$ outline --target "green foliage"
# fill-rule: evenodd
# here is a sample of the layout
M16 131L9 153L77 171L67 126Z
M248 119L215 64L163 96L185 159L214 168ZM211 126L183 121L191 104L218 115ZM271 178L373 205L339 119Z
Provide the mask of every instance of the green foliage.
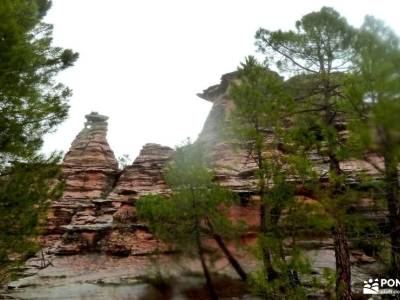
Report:
M59 157L55 156L45 160L41 157L37 157L28 162L20 163L16 163L5 170L0 177L0 218L2 221L0 224L0 267L6 265L12 256L15 259L31 254L29 253L35 250L35 242L32 238L40 232L41 224L48 205L52 199L59 198L62 186L62 182L55 180L60 176Z
M351 299L350 266L348 244L348 233L353 224L351 209L360 197L358 192L349 181L349 176L342 169L341 162L351 158L352 150L346 142L346 137L343 133L347 116L345 108L348 107L348 100L342 92L349 77L345 72L350 70L352 60L356 55L353 41L357 33L338 12L331 8L323 7L320 11L309 13L296 22L296 31L270 31L263 29L259 29L256 34L256 38L259 51L267 55L266 62L273 61L279 69L287 73L298 75L288 85L292 87L289 91L294 98L296 103L287 114L291 125L285 140L295 151L291 153L291 161L295 162L294 167L301 167L294 174L307 170L307 163L301 163L301 159L307 160L316 155L327 161L326 171L308 172L311 177L299 176L303 182L307 181L318 204L307 207L315 209L311 224L320 225L322 230L331 231L333 235L337 269L336 286L337 299Z
M398 165L400 161L400 123L397 119L400 112L400 40L386 25L368 15L361 28L356 30L347 24L346 20L337 12L331 8L323 7L320 11L309 13L296 23L296 31L270 31L260 28L256 34L258 50L265 54L267 63L273 63L286 74L296 75L285 83L289 93L295 100L295 104L286 110L291 123L289 133L286 137L287 149L296 149L298 157L293 153L290 160L295 163L294 170L303 183L307 182L319 204L314 206L318 211L312 215L324 217L325 224L331 226L335 239L337 269L336 284L337 298L351 299L349 252L347 248L347 237L358 239L368 231L376 232L375 226L354 214L354 206L374 189L374 198L378 199L384 194L389 211L389 231L391 242L392 275L398 276L400 271L400 212L400 195ZM342 168L342 163L350 159L362 159L378 174L371 177L371 173L348 174ZM312 155L318 155L327 161L326 173L320 172L310 172L307 163L301 163L301 157L307 161ZM380 156L383 160L383 164L370 156L371 152ZM300 174L306 172L307 176Z
M259 50L266 55L267 61L272 60L282 71L293 73L304 73L318 74L322 71L327 73L343 71L346 66L346 60L349 55L352 55L351 42L354 35L354 32L345 19L336 11L332 8L324 7L319 11L310 13L302 17L302 19L296 22L296 27L297 31L271 31L260 28L256 33L257 45Z
M252 273L249 279L249 285L253 294L268 299L286 297L289 299L307 299L307 291L304 286L293 284L293 277L294 276L293 270L298 270L299 273L304 274L310 273L310 265L304 257L294 255L283 265L281 260L275 263L278 267L281 273L289 275L287 276L280 276L272 280L267 280L268 277L264 269L261 269Z
M335 271L329 268L323 268L322 273L322 278L324 281L323 286L327 292L328 291L330 294L334 295L335 285L336 280L337 276L335 275L337 275Z
M5 0L0 2L0 17L2 21L0 27L0 161L2 165L8 161L31 155L41 147L43 135L49 132L58 124L66 118L68 107L66 100L71 93L69 89L54 80L55 76L61 71L72 65L78 55L69 49L51 46L52 36L52 26L41 22L52 2L43 0L28 1L24 0Z
M158 237L174 246L188 255L192 255L197 246L197 236L199 235L201 240L210 237L210 225L218 235L232 237L237 233L230 221L226 216L226 210L235 197L229 192L213 182L213 174L205 165L202 149L200 145L190 144L177 149L173 163L168 168L166 174L166 180L172 191L171 195L167 197L156 195L151 195L143 197L135 204L138 209L139 217L147 221L151 229Z
M400 276L400 237L399 233L400 223L400 194L398 166L400 161L400 123L398 119L400 111L400 84L398 79L400 75L400 39L393 32L380 21L367 15L356 40L355 47L357 54L354 59L354 73L345 92L349 99L352 115L352 122L351 143L362 145L357 149L360 154L382 177L380 188L385 198L389 214L389 232L391 244L391 272L394 277ZM383 158L383 164L378 163L368 157L367 153L373 151Z
M292 109L294 104L293 100L286 91L282 78L259 63L253 57L249 57L240 66L237 73L237 80L230 86L230 98L234 101L235 109L230 115L229 122L232 140L237 142L257 166L256 177L258 181L258 193L260 197L260 233L255 254L262 262L262 268L250 275L250 284L254 293L261 296L272 297L279 294L296 299L305 299L304 291L293 277L308 271L305 261L294 247L290 249L284 249L283 240L290 229L292 237L297 235L297 229L292 222L292 213L297 213L298 219L304 219L304 215L299 215L300 210L292 209L296 206L295 195L295 186L288 179L294 175L291 163L296 160L295 156L289 155L291 146L287 141L287 130L290 123L287 117ZM282 218L284 210L288 215ZM306 167L298 158L297 162L302 163ZM285 254L289 250L289 255Z
M0 2L0 171L0 270L12 260L20 258L36 249L35 239L41 224L48 202L58 196L61 185L57 180L60 171L58 154L46 159L37 154L41 146L44 134L49 133L66 118L68 109L67 99L71 92L68 88L55 81L56 75L73 64L79 55L71 50L52 46L52 26L42 21L51 5L51 0L5 0Z
M174 160L167 169L166 180L172 191L170 197L150 196L145 196L137 202L139 217L148 222L153 233L158 237L190 257L196 256L200 259L209 294L212 299L219 299L213 286L211 275L207 267L206 256L207 249L203 240L213 238L236 271L242 279L246 280L246 274L224 244L222 237L233 237L237 232L227 217L226 210L234 198L232 194L213 182L213 175L207 167L204 160L204 152L200 144L189 144L177 149Z
M380 21L375 19L371 16L367 16L357 38L356 45L357 55L354 60L354 77L349 82L348 88L346 92L349 98L353 114L353 127L359 129L352 132L358 139L364 149L371 149L377 151L381 154L389 150L398 161L400 153L400 126L397 117L400 112L400 84L398 78L400 74L400 39L387 27Z
M320 11L309 13L296 23L297 32L291 31L286 32L278 31L272 32L261 28L256 34L257 44L261 52L273 54L271 60L279 66L287 68L294 67L297 73L304 73L292 81L292 93L296 95L296 88L300 89L300 97L290 111L285 108L291 121L291 125L285 142L295 147L297 153L292 153L291 160L295 162L295 167L300 167L299 174L306 171L307 162L301 163L301 159L308 160L311 153L330 159L330 165L326 174L306 172L313 176L308 178L311 186L328 215L333 216L336 221L345 222L346 211L354 202L354 197L350 196L349 186L346 181L347 177L340 169L339 162L349 158L350 152L340 132L340 125L345 115L342 108L346 106L348 99L342 96L340 91L344 86L347 76L337 73L348 70L349 64L348 60L355 56L355 52L351 42L357 32L347 24L346 20L331 8L323 7ZM329 178L329 184L321 184L321 178ZM306 82L307 91L297 82Z

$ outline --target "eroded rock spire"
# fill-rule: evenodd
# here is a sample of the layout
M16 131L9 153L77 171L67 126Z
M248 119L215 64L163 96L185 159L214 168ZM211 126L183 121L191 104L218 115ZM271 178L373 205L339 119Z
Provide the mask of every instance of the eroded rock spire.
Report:
M164 179L163 169L173 153L171 148L155 144L146 144L133 164L125 168L122 172L118 170L118 164L106 138L108 117L92 112L86 116L84 127L72 143L70 149L64 157L63 166L63 172L66 184L62 198L53 204L48 220L47 233L44 239L46 245L50 246L46 252L65 255L96 251L119 255L140 254L149 253L160 247L159 241L155 240L143 225L138 223L136 215L135 202L140 196L150 194L165 194L169 192Z
M82 214L81 211L89 212L94 206L90 200L104 197L110 192L119 172L117 161L106 139L107 133L107 122L108 117L101 115L95 112L86 115L86 121L83 128L72 143L70 149L65 155L63 163L63 175L65 182L65 189L63 195L60 200L54 203L48 221L48 232L60 233L63 232L62 226L66 225L78 218L77 213Z

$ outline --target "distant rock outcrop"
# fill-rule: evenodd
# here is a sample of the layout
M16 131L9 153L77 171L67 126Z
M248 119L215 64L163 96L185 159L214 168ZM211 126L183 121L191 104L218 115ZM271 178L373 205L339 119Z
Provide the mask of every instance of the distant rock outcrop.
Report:
M149 234L146 226L138 222L136 216L135 201L142 196L151 194L166 195L169 191L164 179L164 169L167 163L172 157L174 150L168 147L157 144L149 143L144 145L139 154L132 165L126 167L122 172L114 188L108 196L106 200L111 202L115 210L113 217L113 230L104 240L101 246L101 250L107 253L117 255L140 254L144 254L160 250L163 246L159 241L155 240L151 234Z
M164 180L163 168L174 152L171 148L155 144L146 144L133 164L125 168L122 172L118 170L118 164L106 138L107 132L107 117L96 113L92 113L86 116L87 121L83 130L78 134L64 158L63 165L63 172L65 183L65 189L62 198L53 204L47 220L47 233L43 240L55 254L75 254L88 251L100 251L120 255L143 253L154 251L158 244L147 231L146 227L137 223L136 212L134 205L134 200L145 194L165 194L169 192Z
M219 183L239 195L245 204L238 208L233 208L235 219L239 216L246 221L247 224L252 224L251 220L257 219L257 212L255 209L259 203L257 192L257 182L256 175L257 167L254 161L243 148L228 139L226 134L229 126L228 118L230 113L234 110L234 102L230 99L229 92L230 83L237 81L237 72L232 72L222 76L219 84L211 86L197 95L201 98L213 103L213 105L198 139L205 147L208 159L215 173L216 179ZM353 184L357 182L357 178L363 174L367 174L376 177L381 176L375 166L383 167L383 159L372 153L366 155L367 160L350 160L341 162L341 168L348 176L349 184ZM361 199L358 204L354 207L355 212L359 212L369 219L374 219L380 222L386 222L386 216L387 212L383 209L377 207L376 202L371 199ZM312 163L316 171L321 175L321 180L326 179L329 175L329 158L321 156L318 152L310 152L307 157ZM297 193L298 199L313 197L309 193L299 182ZM340 130L340 134L346 135L346 125L344 120L339 120L337 125ZM270 137L266 134L265 138L267 144ZM289 85L288 80L285 84ZM295 177L292 180L296 181Z
M99 198L106 194L111 190L118 173L118 163L107 141L107 123L108 117L93 112L85 116L87 120L85 126L72 143L70 150L66 153L63 163L63 170L66 180L66 188L64 192L64 198L77 199L90 199Z
M234 108L233 101L229 99L228 89L230 82L234 80L237 74L235 71L222 76L220 84L214 85L208 88L201 93L197 94L202 99L212 102L213 105L197 141L203 144L207 152L208 158L212 165L219 183L232 191L241 194L251 193L256 191L257 183L253 175L256 169L255 163L248 157L244 151L230 143L223 137L223 133L227 126L227 119L230 113Z
M197 94L200 98L212 102L213 105L201 132L199 136L198 141L204 144L206 147L209 160L215 169L216 174L221 184L239 193L253 191L257 184L251 179L256 167L252 160L242 148L226 138L226 134L229 123L227 122L230 112L234 110L234 104L229 95L229 87L231 82L237 81L237 72L232 72L222 76L219 84L210 87L206 89L201 93ZM354 176L361 172L365 172L370 175L377 176L379 173L374 166L384 167L382 159L374 154L368 154L368 160L350 160L340 163L343 171ZM308 159L313 162L316 170L322 174L328 175L329 158L320 156L319 154L312 152L308 154ZM338 120L336 125L343 136L347 134L344 120ZM268 143L268 135L265 136L266 142Z
M62 233L73 225L80 226L87 223L90 218L92 223L95 222L94 211L96 207L90 200L97 199L109 193L113 186L118 174L118 164L113 152L108 144L106 137L107 133L107 117L94 112L85 116L87 121L83 130L78 134L64 158L63 165L63 175L65 182L65 189L62 198L53 204L48 220L47 227L47 232L58 234Z
M147 194L164 194L168 193L168 188L165 182L163 168L164 170L165 165L171 158L174 152L174 150L168 147L159 145L157 144L149 143L144 145L140 153L131 166L127 166L123 171L115 187L110 194L108 198L121 202L128 202Z

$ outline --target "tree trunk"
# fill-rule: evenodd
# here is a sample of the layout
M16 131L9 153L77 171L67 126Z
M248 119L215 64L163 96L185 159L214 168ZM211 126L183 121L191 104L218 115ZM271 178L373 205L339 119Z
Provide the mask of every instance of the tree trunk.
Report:
M386 193L386 197L389 213L390 234L391 244L391 262L390 271L391 275L395 278L400 278L400 211L399 182L397 166L397 162L388 155L385 158L385 173Z
M278 273L274 270L272 263L272 259L270 251L264 244L264 240L261 242L263 242L261 246L262 250L262 258L267 277L267 281L271 281L277 278L278 277ZM261 196L262 202L260 206L260 230L263 237L263 239L268 232L268 228L266 214L266 209L267 209L263 199L265 197Z
M247 275L245 271L243 269L240 264L232 254L225 244L221 236L215 232L212 223L208 220L206 221L207 225L212 235L212 236L218 245L221 250L224 254L241 279L245 282L247 281Z
M264 238L268 232L268 227L267 210L270 216L270 210L265 201L266 183L264 172L264 163L262 149L263 148L257 147L256 151L257 163L258 169L260 173L259 176L259 184L260 208L260 231L262 235L263 239L261 247L262 253L262 258L265 271L266 271L267 281L271 281L277 278L277 272L273 269L272 262L271 254L269 250L265 245ZM256 129L258 133L261 133L257 124Z
M201 244L202 243L198 244L198 253L201 263L203 271L206 281L207 288L211 299L214 300L218 300L218 297L214 289L214 288L209 270L208 269L205 261L204 252Z
M338 300L348 300L352 299L351 282L351 270L350 253L349 251L347 234L345 226L341 220L337 220L338 224L337 223L336 227L333 232L334 238L334 245L336 265L336 277L337 275L335 291L336 289L336 296ZM335 155L330 155L330 170L335 173L338 177L341 173L339 162ZM342 193L342 187L338 183L333 183L333 187L331 187L331 197L336 197L334 196Z
M345 225L343 221L339 219L336 226L333 231L336 266L336 284L335 288L336 292L336 298L339 300L352 300L351 281L351 270L350 253L349 251L347 234ZM328 140L328 155L330 163L329 168L335 177L339 177L342 173L339 160L334 151L337 141L331 137ZM337 112L331 110L330 99L330 84L328 80L325 83L324 104L326 105L325 112L325 124L334 128L335 118ZM335 182L336 178L330 179L330 197L333 199L344 191L342 182Z
M336 296L338 300L352 300L351 285L351 280L350 259L347 236L345 229L343 225L337 225L334 231L334 246L336 262L336 270L337 274L336 285Z
M271 282L276 279L278 278L279 274L275 270L273 267L272 262L272 258L270 250L265 244L264 236L268 233L265 215L265 204L263 203L260 208L261 210L260 217L261 221L265 221L261 223L261 228L262 240L261 249L263 266L265 271L265 278L266 282ZM274 291L270 294L265 294L265 299L276 299L275 295L277 292L274 287Z
M200 221L196 212L197 206L196 208L196 203L195 194L193 188L191 188L192 200L192 206L195 213L194 215L195 221L194 227L195 233L196 244L198 253L201 263L206 282L207 287L211 300L218 300L218 297L216 292L215 292L210 273L209 271L205 260L204 251L201 241L200 230Z
M224 254L241 279L245 282L247 281L247 275L239 263L229 250L219 235L215 233L213 233L213 237Z

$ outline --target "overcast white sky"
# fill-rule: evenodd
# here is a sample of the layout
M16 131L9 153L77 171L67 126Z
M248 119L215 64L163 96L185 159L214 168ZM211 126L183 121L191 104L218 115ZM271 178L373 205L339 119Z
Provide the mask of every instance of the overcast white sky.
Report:
M246 55L254 54L254 33L260 27L276 30L293 28L295 20L307 13L325 6L332 6L345 16L352 25L361 25L364 15L371 14L382 19L398 33L400 32L400 2L396 0L366 0L362 1L340 0L323 1L317 0L203 0L199 1L189 0L53 0L53 6L45 21L54 24L54 45L71 48L81 54L75 66L60 75L59 80L72 88L74 94L70 100L70 114L68 120L58 127L56 132L46 136L44 149L46 153L56 150L67 151L72 141L83 126L85 114L95 110L110 117L109 124L108 140L116 155L128 154L134 159L145 142L154 142L174 147L187 137L196 138L200 131L211 107L210 103L198 98L196 94L211 85L218 83L221 75L234 70Z

